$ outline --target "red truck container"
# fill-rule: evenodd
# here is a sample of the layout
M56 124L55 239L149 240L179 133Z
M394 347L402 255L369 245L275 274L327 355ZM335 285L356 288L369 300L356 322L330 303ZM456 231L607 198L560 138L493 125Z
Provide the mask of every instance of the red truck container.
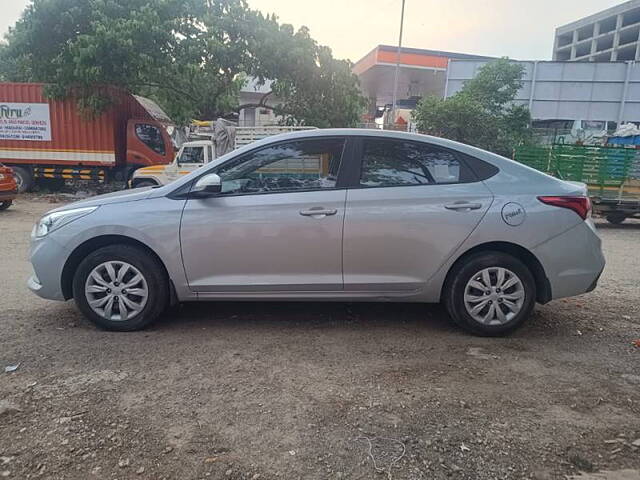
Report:
M13 168L20 192L30 189L37 178L62 179L92 179L100 181L117 180L126 181L137 168L154 165L170 163L174 157L174 146L167 129L172 126L171 120L153 101L113 89L105 89L113 100L111 108L99 115L91 116L81 113L74 98L56 100L46 98L43 92L44 84L22 83L0 83L0 162Z

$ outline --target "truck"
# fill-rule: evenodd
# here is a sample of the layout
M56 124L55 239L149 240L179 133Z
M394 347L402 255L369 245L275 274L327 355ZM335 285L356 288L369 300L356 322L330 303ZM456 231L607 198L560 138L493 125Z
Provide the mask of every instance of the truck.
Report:
M18 185L18 192L28 191L39 178L56 186L68 179L94 180L99 182L118 181L126 182L135 170L141 167L168 164L174 160L175 144L169 133L177 130L167 115L152 100L109 87L103 89L112 102L100 115L81 110L76 98L72 96L62 99L48 98L45 93L45 85L36 83L0 83L0 162L12 168Z
M218 157L213 141L204 139L211 136L209 129L204 133L200 130L195 132L194 137L200 139L183 143L173 162L167 165L160 165L141 168L135 171L130 181L130 187L134 188L163 185L191 172L207 164ZM259 126L255 127L235 127L235 149L266 137L296 130L308 130L316 127L286 126Z

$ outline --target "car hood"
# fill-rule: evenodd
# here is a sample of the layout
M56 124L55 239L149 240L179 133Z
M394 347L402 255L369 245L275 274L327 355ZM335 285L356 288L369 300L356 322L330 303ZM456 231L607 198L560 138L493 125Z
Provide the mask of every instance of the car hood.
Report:
M155 187L145 187L136 189L114 192L95 196L68 204L50 211L48 213L78 208L129 202L142 200L148 198L154 188Z

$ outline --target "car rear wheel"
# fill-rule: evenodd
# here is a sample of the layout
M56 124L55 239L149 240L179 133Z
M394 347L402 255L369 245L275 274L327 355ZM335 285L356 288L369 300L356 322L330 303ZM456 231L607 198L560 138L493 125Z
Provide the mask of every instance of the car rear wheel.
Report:
M80 264L73 278L73 295L78 307L87 318L103 329L118 331L129 331L141 329L153 322L165 309L169 295L168 281L164 270L157 259L141 248L128 245L111 245L99 249L89 255Z
M517 258L501 252L479 252L468 257L456 265L450 274L445 288L444 297L445 305L453 321L461 327L475 334L486 336L497 336L506 334L519 327L530 315L535 303L536 289L534 278L528 268Z
M2 211L8 209L12 204L13 203L12 200L6 200L8 201L4 201L0 202L0 211Z

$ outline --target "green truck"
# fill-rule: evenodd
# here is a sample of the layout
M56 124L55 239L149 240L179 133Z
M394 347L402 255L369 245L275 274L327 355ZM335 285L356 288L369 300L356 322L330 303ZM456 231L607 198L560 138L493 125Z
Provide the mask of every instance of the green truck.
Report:
M582 182L587 184L593 207L594 213L604 216L610 223L619 224L628 218L640 218L640 150L606 146L592 146L555 144L544 146L527 146L517 147L514 151L514 160L548 174L564 180Z

